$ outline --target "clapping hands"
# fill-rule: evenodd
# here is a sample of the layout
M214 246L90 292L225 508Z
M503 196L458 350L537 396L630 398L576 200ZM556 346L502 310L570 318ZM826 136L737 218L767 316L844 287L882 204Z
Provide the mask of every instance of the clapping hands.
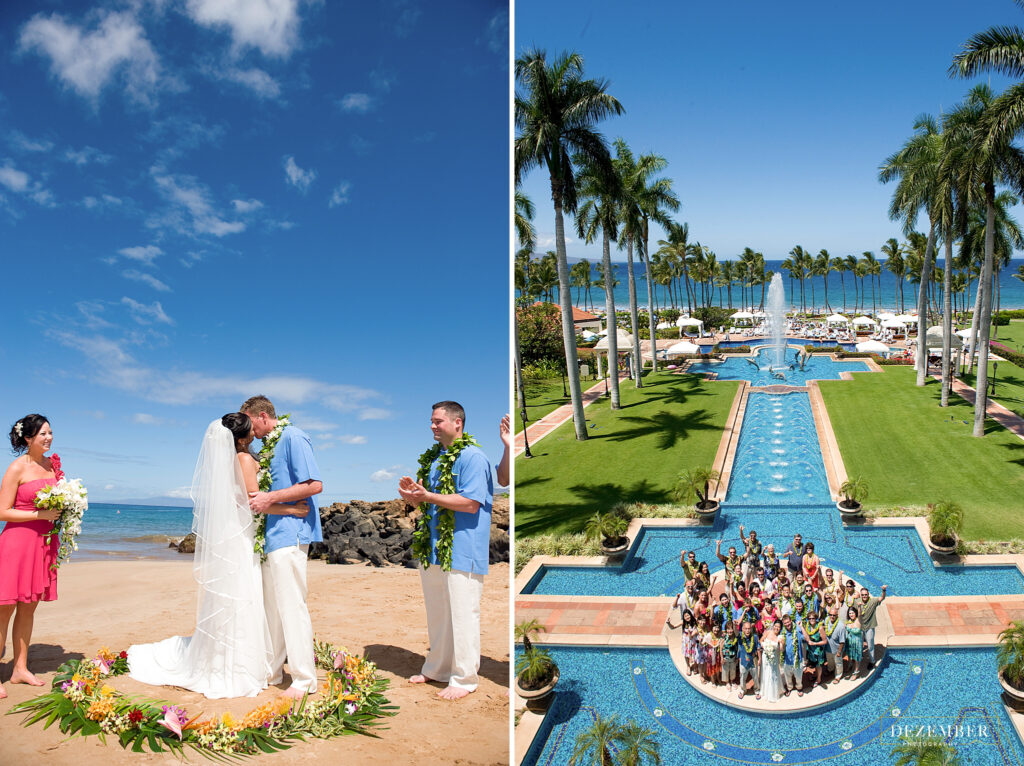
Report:
M411 506L415 507L426 501L427 491L423 485L415 481L410 476L402 476L399 482L398 490L402 499Z

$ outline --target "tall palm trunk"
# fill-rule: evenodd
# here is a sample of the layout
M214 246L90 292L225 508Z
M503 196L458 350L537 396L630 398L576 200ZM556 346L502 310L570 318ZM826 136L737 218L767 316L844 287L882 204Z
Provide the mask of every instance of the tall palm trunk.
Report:
M605 295L606 320L608 333L608 368L610 397L611 399L610 406L612 410L620 410L620 400L618 370L617 325L615 309L613 280L610 253L610 243L608 235L604 232L602 257Z
M843 311L845 315L847 306L845 291L845 287L844 272L840 271L841 278L841 282L843 298Z
M643 225L643 261L645 266L648 297L648 309L651 345L652 372L657 373L657 359L656 354L657 350L656 327L654 305L652 276L648 245L648 225L645 219Z
M975 302L972 313L971 332L969 338L967 368L967 375L973 372L975 354L978 349L978 342L980 322L982 293L979 279L979 284L976 290Z
M979 282L979 290L984 292L981 305L978 369L976 379L976 391L973 436L984 437L987 408L987 400L989 344L992 313L992 283L994 252L995 214L995 189L994 180L987 180L985 184L986 214L985 259L981 278Z
M922 267L918 304L918 334L916 360L917 377L916 386L925 386L927 377L927 346L926 342L927 318L927 287L931 280L931 276L934 256L935 230L936 226L934 220L929 221L929 230Z
M575 431L577 440L587 440L587 433L584 414L574 327L565 244L564 222L562 204L561 183L552 177L552 195L555 211L556 263L559 282L559 295L567 376L569 384Z
M628 290L630 305L631 327L633 337L632 368L635 385L638 388L642 387L640 342L639 333L639 323L634 270L633 263L633 237L627 237L627 260Z
M940 407L947 407L950 389L952 316L952 299L951 295L952 275L952 259L953 241L952 232L947 232L944 238L945 242L944 253L945 267L943 277L943 334L942 357L942 381Z

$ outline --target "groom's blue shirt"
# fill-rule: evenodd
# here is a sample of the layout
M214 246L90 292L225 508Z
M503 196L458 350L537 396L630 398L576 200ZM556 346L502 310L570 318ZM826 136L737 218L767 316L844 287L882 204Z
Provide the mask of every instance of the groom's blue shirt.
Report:
M306 481L322 481L319 469L314 456L309 437L295 426L289 425L283 430L270 465L272 480L271 490L284 489ZM266 553L281 548L323 541L321 523L315 495L307 499L310 509L308 514L303 518L279 515L268 515L266 531Z
M454 512L455 526L452 550L452 569L477 574L487 574L489 561L491 516L493 497L493 480L490 462L481 448L469 444L459 453L452 470L456 494L478 502L480 506L476 512ZM437 506L430 505L431 563L438 564L436 553L437 533ZM435 492L440 476L439 461L435 460L431 467L428 483L428 489Z

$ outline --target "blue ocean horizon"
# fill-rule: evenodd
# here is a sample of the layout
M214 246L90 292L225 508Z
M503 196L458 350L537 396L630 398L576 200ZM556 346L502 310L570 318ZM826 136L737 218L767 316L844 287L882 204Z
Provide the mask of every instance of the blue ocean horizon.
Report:
M858 305L854 305L854 277L848 272L841 279L839 273L831 273L828 278L828 291L826 296L824 279L820 277L804 279L804 299L809 310L813 301L819 311L828 310L846 313L872 313L872 290L869 278L864 279L865 296L861 304L859 279L857 287ZM1016 259L999 273L999 304L1001 309L1024 309L1024 282L1014 277L1018 267L1024 260ZM883 268L880 278L876 278L874 292L874 311L899 310L896 277ZM780 260L766 261L766 270L781 274L785 284L785 297L790 310L800 308L800 281L790 279ZM615 278L620 282L614 289L616 311L629 309L627 263L613 262L612 267ZM571 288L573 304L585 310L603 311L605 304L604 288L590 287L590 302L586 301L581 288ZM756 285L752 301L749 288L742 303L739 283L734 283L731 306L737 310L744 305L759 305L761 301L761 287ZM641 263L634 262L638 307L647 307L648 297L645 270ZM904 279L903 288L903 310L916 311L915 285ZM655 304L658 310L672 307L666 287L654 285ZM711 305L730 306L728 290L716 287ZM977 280L971 282L966 304L968 309L972 308L977 288ZM676 298L676 307L687 307L685 287ZM591 263L591 282L599 278L595 259L588 259ZM936 286L935 299L941 302L941 283ZM942 268L945 261L939 257L936 266ZM962 308L962 296L954 296ZM556 286L554 292L556 301L558 291ZM581 260L573 257L570 263ZM767 298L767 286L765 286L765 302ZM698 287L697 302L701 298ZM843 289L845 285L845 311Z

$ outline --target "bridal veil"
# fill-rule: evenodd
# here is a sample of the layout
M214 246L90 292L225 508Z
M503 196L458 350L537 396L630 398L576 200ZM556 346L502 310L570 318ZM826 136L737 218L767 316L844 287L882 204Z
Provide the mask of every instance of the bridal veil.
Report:
M127 652L131 677L148 684L181 686L213 698L254 696L268 686L270 641L263 605L260 563L253 549L255 523L249 504L231 433L218 419L211 423L205 433L193 480L191 495L194 505L193 532L197 535L193 571L198 588L195 631L192 636L175 636L156 643L131 646Z

